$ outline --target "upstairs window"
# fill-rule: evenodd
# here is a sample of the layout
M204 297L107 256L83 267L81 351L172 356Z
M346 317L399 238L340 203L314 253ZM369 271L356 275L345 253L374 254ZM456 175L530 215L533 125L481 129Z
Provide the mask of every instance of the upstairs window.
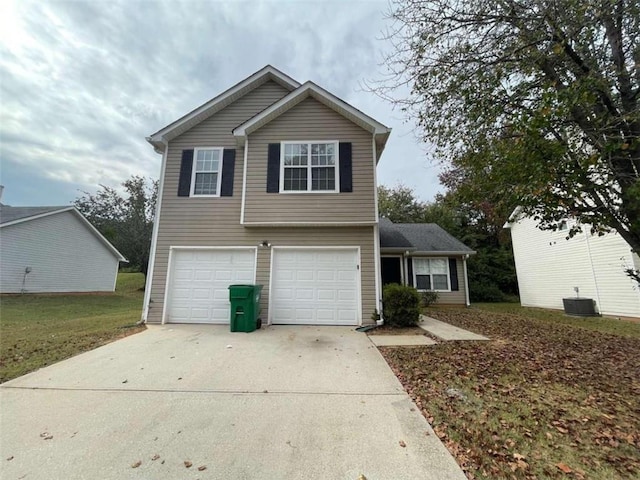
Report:
M197 148L194 152L194 162L191 185L191 196L219 196L220 192L222 156L223 148Z
M283 142L281 150L282 154L281 165L281 192L337 192L338 178L338 142Z
M414 284L418 290L450 291L448 260L437 258L414 258L413 262Z

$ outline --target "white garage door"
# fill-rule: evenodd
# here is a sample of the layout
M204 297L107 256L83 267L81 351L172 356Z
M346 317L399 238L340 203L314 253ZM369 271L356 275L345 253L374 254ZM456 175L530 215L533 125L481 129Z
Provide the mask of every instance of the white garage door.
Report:
M255 280L255 249L227 249L195 250L174 250L170 275L166 321L173 323L205 323L220 324L229 323L230 308L228 286L234 284L252 284Z
M357 249L273 249L273 268L271 276L271 319L273 324L300 324L355 325L359 324L359 265Z

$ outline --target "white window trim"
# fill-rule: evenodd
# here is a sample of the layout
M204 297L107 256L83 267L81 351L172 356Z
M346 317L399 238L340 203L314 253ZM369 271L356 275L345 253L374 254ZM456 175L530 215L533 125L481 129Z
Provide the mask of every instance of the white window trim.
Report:
M440 290L430 290L428 291L440 292L451 292L451 273L450 271L448 257L411 257L412 265L413 284L418 291L423 292L428 290L422 289L417 289L417 277L415 265L413 264L413 260L445 260L445 264L447 269L447 290L438 289ZM433 278L431 278L431 285L434 285Z
M190 190L190 197L207 198L220 197L220 193L222 177L223 164L224 148L222 147L215 147L202 147L194 148L194 154L192 164L192 170ZM195 186L196 173L197 155L198 151L202 150L216 150L220 152L220 156L217 182L215 195L209 194L194 194ZM215 173L213 172L199 172L202 173Z
M282 141L280 145L280 168L279 189L279 193L286 194L315 194L338 193L340 192L339 148L339 141L335 140L313 140L311 141L303 140L297 141ZM335 145L336 158L335 165L335 190L311 190L312 182L312 178L311 151L310 144L331 144L331 143ZM285 145L289 145L292 144L305 144L309 145L308 151L309 159L307 167L307 190L284 190L284 173L285 169L284 160ZM321 167L325 166L317 166Z

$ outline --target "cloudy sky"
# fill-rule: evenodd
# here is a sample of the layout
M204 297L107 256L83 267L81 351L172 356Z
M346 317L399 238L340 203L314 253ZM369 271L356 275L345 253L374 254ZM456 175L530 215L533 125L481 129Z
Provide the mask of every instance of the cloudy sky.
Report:
M158 178L161 160L144 138L245 78L269 63L302 83L309 79L394 129L378 168L378 182L390 186L400 182L413 188L421 199L429 201L440 188L437 179L438 167L427 159L427 147L416 142L413 125L389 104L363 89L363 81L381 78L385 70L379 65L390 44L381 39L389 23L387 1L349 0L327 1L159 1L124 0L47 1L1 0L0 5L0 181L5 187L2 203L13 205L63 205L71 202L84 191L95 191L99 184L116 186L133 174Z

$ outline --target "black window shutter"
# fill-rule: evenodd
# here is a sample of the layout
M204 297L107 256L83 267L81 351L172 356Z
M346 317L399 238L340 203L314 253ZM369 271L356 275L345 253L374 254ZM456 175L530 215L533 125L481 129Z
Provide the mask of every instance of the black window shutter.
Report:
M178 188L178 196L187 197L190 195L191 181L194 151L193 149L188 150L182 150L182 156L180 172Z
M233 188L235 164L235 159L236 149L224 149L223 154L222 176L221 183L221 187L220 196L233 196Z
M408 278L407 281L407 285L412 286L414 286L413 277L413 258L408 258L407 265L407 274Z
M266 189L267 193L279 193L280 162L280 143L270 143L268 147L267 181Z
M449 258L449 269L450 275L451 291L459 291L459 286L457 270L457 262L455 258Z
M352 179L352 143L348 142L341 142L339 145L339 163L340 185L340 192L353 192Z

